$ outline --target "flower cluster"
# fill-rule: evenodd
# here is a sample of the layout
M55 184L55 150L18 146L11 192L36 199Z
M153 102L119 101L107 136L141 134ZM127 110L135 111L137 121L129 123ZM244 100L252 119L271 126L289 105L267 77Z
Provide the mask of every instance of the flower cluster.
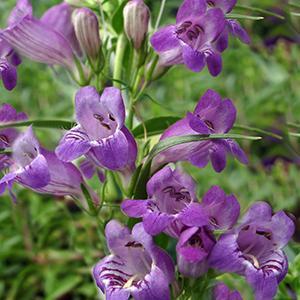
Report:
M195 72L199 72L207 65L209 71L212 76L216 76L222 71L222 61L221 54L228 46L228 38L229 34L239 38L243 42L247 44L251 42L246 32L236 20L230 19L226 20L226 14L230 13L236 4L237 0L184 0L178 11L175 25L169 25L161 29L151 37L151 43L156 52L160 55L160 65L169 66L176 64L184 64L191 70Z
M184 118L161 130L160 145L168 141L192 136L198 139L164 148L153 156L147 153L138 155L138 143L131 131L135 105L147 84L153 80L152 73L160 68L184 63L192 71L199 72L207 65L211 76L217 76L222 70L222 52L228 48L229 34L248 44L251 40L238 22L228 16L236 4L236 0L184 0L177 13L176 24L163 27L151 35L150 42L157 54L154 60L147 47L150 18L150 11L143 0L130 0L122 8L124 22L121 35L116 38L119 29L114 27L111 36L107 32L103 44L97 9L92 10L94 2L71 0L52 7L39 19L34 17L31 5L28 0L18 0L8 20L8 27L0 31L0 73L4 85L9 91L16 86L17 76L16 68L21 62L19 55L53 66L58 65L64 67L81 87L75 95L75 124L69 127L53 150L45 149L34 134L34 124L21 133L15 129L16 123L27 120L25 113L19 113L11 106L5 103L0 109L0 171L4 173L0 181L0 195L7 190L16 202L13 185L18 184L39 193L61 197L69 196L79 201L85 211L93 210L90 215L99 215L103 202L87 182L96 173L101 182L107 181L106 173L113 176L125 199L120 205L121 212L131 219L128 224L133 224L137 218L141 220L129 229L116 220L106 220L105 237L110 254L99 261L92 270L95 283L108 300L125 300L131 297L138 300L167 300L171 298L170 286L179 293L178 279L187 278L197 279L208 275L211 268L214 275L210 277L213 299L242 299L238 291L232 291L223 283L216 280L217 275L228 272L244 276L254 292L256 300L270 300L275 296L278 285L287 273L288 261L283 249L293 235L294 223L284 211L274 213L267 202L257 202L251 205L247 212L240 218L240 205L234 194L227 194L218 186L211 186L199 202L195 180L180 167L180 162L185 161L199 168L205 168L210 161L214 170L217 174L225 169L228 153L246 165L249 159L230 133L235 124L237 112L232 100L223 98L214 90L207 90L197 104L193 112L188 112ZM135 70L127 70L133 87L124 92L119 87L124 85L119 75L124 71L124 55L127 51ZM172 252L156 246L154 237L161 234L174 242ZM148 196L141 199L130 190L142 181ZM145 180L138 181L143 175Z

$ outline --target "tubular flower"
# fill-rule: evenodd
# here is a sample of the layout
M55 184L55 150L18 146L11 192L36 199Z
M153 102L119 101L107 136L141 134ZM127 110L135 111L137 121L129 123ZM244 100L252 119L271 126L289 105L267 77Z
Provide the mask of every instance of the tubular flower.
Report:
M71 14L70 9L67 4L64 3L52 8L39 20L32 16L32 8L30 4L27 0L19 0L16 5L9 18L9 27L0 32L0 38L4 40L15 50L22 55L35 61L51 65L61 65L71 70L75 69L74 53L71 47L78 48L76 40L74 40L75 36L71 21Z
M239 292L235 290L234 291L230 291L230 290L223 282L219 282L214 288L213 293L213 299L216 300L243 300Z
M196 278L202 275L208 271L208 258L215 244L215 239L211 231L204 227L190 227L183 231L180 236L176 247L177 257L177 261L179 272L183 275L187 277L191 277Z
M282 210L272 215L272 208L265 202L258 202L251 207L243 218L240 225L229 232L221 236L217 243L213 249L209 261L211 266L223 272L234 272L245 276L247 280L254 290L256 300L271 300L275 296L279 282L284 278L287 272L288 264L287 258L282 249L292 237L294 230L294 223Z
M72 163L63 162L58 159L54 152L42 148L34 135L31 126L23 135L21 135L17 138L12 147L13 153L11 158L8 158L10 168L8 173L0 180L0 191L2 194L7 186L10 191L13 183L16 182L39 193L45 194L49 194L57 196L72 196L80 200L84 206L88 207L81 189L82 183L88 189L96 205L99 201L96 194L86 185L80 172Z
M221 96L216 92L212 90L208 90L200 99L193 113L188 113L184 119L180 120L168 128L162 135L161 140L163 140L171 137L198 134L221 134L228 133L233 126L236 118L236 110L231 100L229 99L222 100ZM247 164L248 161L246 155L235 141L230 139L221 139L217 140L211 140L195 142L187 144L175 146L160 153L154 160L154 169L163 164L168 162L187 161L200 168L206 167L210 159L215 172L221 172L226 166L226 154L229 153L236 157L242 163Z
M7 104L3 104L0 108L0 125L5 125L6 123L10 123L14 122L23 121L27 119L27 115L24 112L18 113L11 105ZM0 130L0 149L6 149L12 146L13 142L14 142L18 135L18 131L16 129L12 128L8 128ZM12 163L12 162L11 158L7 155L3 154L4 155L0 155L0 172L4 169L9 167Z
M154 235L161 233L163 231L175 238L179 236L184 226L181 221L184 211L190 207L196 201L195 188L195 183L191 177L181 172L177 169L173 171L170 167L164 167L151 178L147 184L148 200L126 200L122 203L121 207L126 215L137 218L142 216L145 229L149 234ZM202 219L198 219L199 224L202 220L204 226L207 221L206 217Z
M93 276L97 285L105 295L107 300L114 300L112 299L125 300L131 296L137 300L153 299L154 300L170 300L169 285L174 279L174 266L172 260L166 252L154 245L152 237L145 232L142 223L134 225L131 234L128 228L124 227L116 221L112 220L107 225L105 231L108 248L112 254L102 259L93 269Z
M216 76L222 71L222 59L220 53L217 49L214 44L224 30L225 26L225 19L224 14L220 8L216 8L207 10L206 1L192 0L188 0L183 2L177 13L176 24L164 27L157 31L151 38L151 43L154 49L160 55L160 64L166 66L183 63L190 69L195 72L199 72L207 65L212 76Z
M66 161L71 161L83 155L85 155L94 162L97 166L113 170L119 170L134 169L137 152L137 147L134 139L132 135L124 125L125 115L125 109L121 93L119 89L111 87L105 88L101 96L94 87L86 87L79 90L76 95L75 106L78 125L66 133L56 149L56 153L59 159Z
M38 142L32 130L32 127L29 127L27 131L16 139L12 147L13 153L12 159L14 163L11 167L10 173L6 174L0 181L0 193L3 193L6 187L11 190L13 183L17 182L25 186L33 189L45 187L49 183L50 179L50 175L46 158L41 154L40 147Z

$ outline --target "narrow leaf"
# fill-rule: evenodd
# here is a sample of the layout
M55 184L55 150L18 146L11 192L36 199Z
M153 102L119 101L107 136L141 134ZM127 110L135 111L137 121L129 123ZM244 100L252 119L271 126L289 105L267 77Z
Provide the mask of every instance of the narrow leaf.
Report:
M262 20L265 18L261 16L252 16L239 14L233 13L230 14L227 14L226 17L230 19L241 19L256 20Z
M68 130L75 126L77 124L76 123L72 121L60 120L32 120L28 121L20 122L8 123L0 125L0 129L8 128L13 127L24 127L29 126L31 125L35 127L46 128L55 128Z

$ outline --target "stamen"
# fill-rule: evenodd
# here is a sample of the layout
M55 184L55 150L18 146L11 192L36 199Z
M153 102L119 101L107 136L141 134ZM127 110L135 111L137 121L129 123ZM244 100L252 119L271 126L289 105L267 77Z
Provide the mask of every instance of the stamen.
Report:
M129 279L124 285L123 288L130 288L133 284L133 283L138 277L138 275L135 275L130 278Z
M253 265L257 268L258 268L260 267L258 259L253 255L249 254L245 254L246 258L250 258L252 261Z
M132 242L128 242L125 246L126 247L139 248L143 248L143 245L135 241L130 241Z
M263 231L256 230L256 234L261 235L263 236L269 240L271 240L272 236L272 233Z
M111 128L109 124L103 122L99 123L104 127L109 130L111 130Z
M192 40L197 38L198 37L197 33L193 32L195 31L190 30L187 32L187 36L190 41L192 41Z
M0 135L0 142L2 142L6 145L8 146L9 144L9 140L7 136L5 135Z
M203 27L199 26L201 25L195 24L197 25L193 25L195 26L193 27L195 31L196 31L199 36L200 33L204 34L204 30Z
M212 122L208 120L204 120L204 122L208 127L209 129L214 130L214 126Z
M208 2L207 0L207 5L210 7L214 7L215 5L215 3L213 1L209 0Z

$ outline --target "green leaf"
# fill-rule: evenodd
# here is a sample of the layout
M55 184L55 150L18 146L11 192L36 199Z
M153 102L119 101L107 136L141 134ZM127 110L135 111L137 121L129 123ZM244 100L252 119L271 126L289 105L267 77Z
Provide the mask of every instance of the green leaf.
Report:
M252 11L261 13L262 14L270 16L273 16L283 20L285 19L284 16L281 15L270 11L255 7L244 5L236 5L235 8L239 9Z
M114 30L115 30L117 34L120 34L123 30L124 19L123 16L123 10L127 2L127 0L124 0L120 5L114 14L112 18L112 26Z
M98 214L97 210L95 206L95 204L88 190L84 184L81 184L81 189L83 193L84 197L87 202L89 209L91 215L96 215Z
M150 119L134 128L132 132L136 139L137 138L142 138L145 136L152 136L160 134L170 126L180 119L179 117L167 116L162 116L164 117L159 117Z
M60 120L29 120L31 121L17 122L12 123L8 123L1 125L0 124L0 129L8 128L13 127L24 127L32 125L33 127L48 128L55 128L68 130L75 126L77 124L76 123L72 121Z
M241 19L256 20L262 20L265 18L261 16L252 16L239 14L233 13L229 13L231 14L227 14L226 17L232 19Z

